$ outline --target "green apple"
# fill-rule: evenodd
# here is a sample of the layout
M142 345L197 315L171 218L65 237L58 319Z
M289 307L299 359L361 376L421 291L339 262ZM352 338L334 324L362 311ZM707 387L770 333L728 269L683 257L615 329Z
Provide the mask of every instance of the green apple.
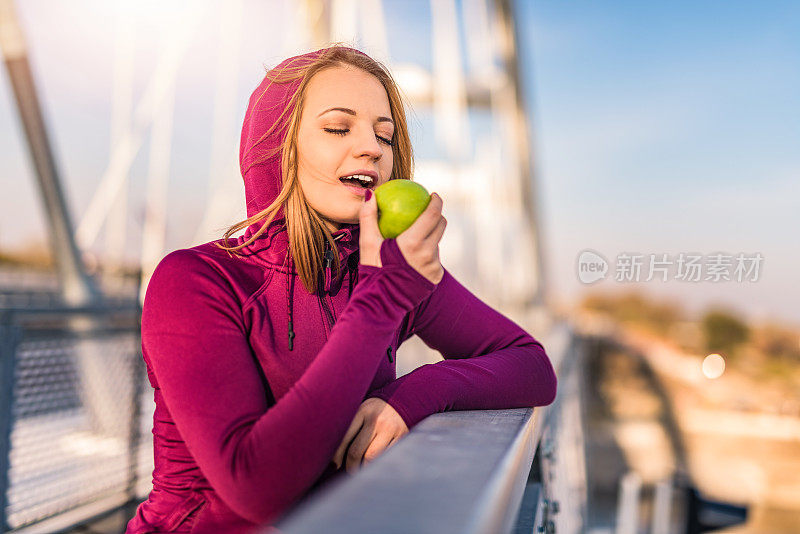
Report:
M380 232L385 239L394 238L408 228L427 207L431 198L429 193L422 185L407 179L393 179L381 185L374 190L378 211L378 224Z

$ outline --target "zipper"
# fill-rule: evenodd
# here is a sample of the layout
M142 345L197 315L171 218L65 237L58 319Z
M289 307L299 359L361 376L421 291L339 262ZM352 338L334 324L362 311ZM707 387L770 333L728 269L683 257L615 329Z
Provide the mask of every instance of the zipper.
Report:
M324 254L325 264L325 285L322 289L322 295L320 296L320 300L326 315L328 322L329 330L331 330L335 322L335 320L330 309L329 309L327 300L328 296L326 290L330 285L330 278L331 280L330 270L332 265L333 257L332 251L326 249Z
M335 320L332 315L325 298L323 297L319 300L321 300L322 305L325 312L328 323L329 331L331 330L335 322Z
M324 262L324 285L321 292L320 301L325 312L330 330L338 319L335 313L335 306L332 298L329 293L332 280L332 266L334 254L326 239L325 243ZM337 236L337 239L343 236Z
M325 295L330 303L330 306L333 313L333 323L335 324L338 319L336 312L335 307L332 296L330 294L330 286L332 278L332 273L333 251L329 249L328 254L326 261L326 273L328 273L328 288Z

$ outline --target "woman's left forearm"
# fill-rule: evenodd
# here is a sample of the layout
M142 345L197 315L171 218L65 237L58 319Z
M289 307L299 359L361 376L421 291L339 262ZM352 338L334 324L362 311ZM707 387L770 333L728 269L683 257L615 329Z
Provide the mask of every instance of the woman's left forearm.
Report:
M431 348L439 352L446 361L423 366L375 391L370 395L386 401L402 416L409 428L428 415L445 410L486 409L500 409L550 404L555 396L557 382L555 372L542 344L517 324L479 299L464 286L445 267L443 278L429 298L412 312L410 335L416 334Z
M531 338L530 342L510 347L488 354L465 359L446 360L432 364L424 365L369 394L390 404L401 416L410 428L429 415L447 410L500 409L548 405L555 399L557 381L552 365L542 346Z

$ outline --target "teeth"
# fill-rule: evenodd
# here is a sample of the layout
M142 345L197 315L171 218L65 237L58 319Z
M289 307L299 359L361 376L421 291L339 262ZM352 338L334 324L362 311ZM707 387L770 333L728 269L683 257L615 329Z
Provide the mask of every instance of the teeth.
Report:
M371 185L373 180L371 177L364 175L355 174L355 175L346 176L345 178L351 178L360 180L360 181Z

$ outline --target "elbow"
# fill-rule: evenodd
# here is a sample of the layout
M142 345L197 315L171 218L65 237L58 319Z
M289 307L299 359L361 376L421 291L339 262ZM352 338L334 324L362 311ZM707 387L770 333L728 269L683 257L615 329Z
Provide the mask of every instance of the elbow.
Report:
M289 510L291 503L283 496L275 494L269 491L266 484L249 484L243 483L227 492L218 492L221 498L231 510L239 516L252 523L263 526L273 523Z
M557 377L551 366L551 372L552 370L551 378L546 384L543 388L544 401L542 405L546 406L552 404L555 400L557 396Z
M290 508L281 508L273 506L272 507L256 509L251 509L250 512L247 516L243 515L241 516L249 521L262 527L272 525L280 519Z
M557 394L558 379L551 361L542 345L537 343L536 348L536 357L540 360L541 366L541 371L537 377L535 390L537 391L535 406L546 406L551 404L555 401Z
M266 497L264 490L265 485L261 485L261 491L256 490L253 484L233 478L230 484L212 484L223 502L238 516L254 524L263 525L275 519L281 511L279 503Z
M314 461L301 462L300 459L287 456L288 444L271 443L278 447L267 451L263 445L258 445L250 439L240 443L227 463L227 468L224 477L225 482L217 488L220 495L233 512L251 522L260 525L272 524L292 509L319 476Z
M221 458L207 466L206 476L219 497L232 512L249 522L259 525L265 525L275 521L292 506L292 497L298 493L296 483L289 475L282 462L269 462L253 453L250 440L242 440ZM276 452L269 458L276 458Z

